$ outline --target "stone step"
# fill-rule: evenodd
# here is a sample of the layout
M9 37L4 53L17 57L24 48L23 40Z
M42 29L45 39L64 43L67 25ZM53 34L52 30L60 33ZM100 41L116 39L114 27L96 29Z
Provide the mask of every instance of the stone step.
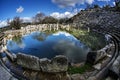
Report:
M16 78L7 71L3 66L3 64L1 60L0 61L0 80L19 80Z

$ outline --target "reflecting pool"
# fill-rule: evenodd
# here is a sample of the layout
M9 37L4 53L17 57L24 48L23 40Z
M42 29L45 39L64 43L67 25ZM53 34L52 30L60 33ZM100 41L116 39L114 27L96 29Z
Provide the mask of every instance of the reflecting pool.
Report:
M16 54L19 53L23 53L32 55L36 56L40 58L48 58L50 59L57 55L63 55L67 56L69 61L72 62L76 63L81 62L86 60L86 56L88 52L91 49L85 45L78 40L72 35L66 32L58 32L51 34L48 35L48 34L41 32L34 32L28 35L14 37L12 40L8 40L7 43L7 47L9 51Z

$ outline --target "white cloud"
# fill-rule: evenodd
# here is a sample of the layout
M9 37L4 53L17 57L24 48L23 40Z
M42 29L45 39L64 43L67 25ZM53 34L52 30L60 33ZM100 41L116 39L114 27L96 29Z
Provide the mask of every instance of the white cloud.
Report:
M20 19L24 20L22 21L25 22L32 22L32 18L30 17L24 17Z
M91 4L95 1L93 0L85 0L86 3Z
M114 7L116 5L114 1L113 3Z
M41 13L41 11L38 11L37 14Z
M93 0L52 0L52 2L56 4L60 7L64 8L65 7L74 7L77 3L79 5L80 4L89 3L87 4L91 4L95 1Z
M97 0L100 1L104 1L107 2L112 0Z
M82 8L78 9L77 8L72 11L74 12L69 12L67 11L62 13L56 12L51 13L50 16L51 16L58 19L65 18L70 18L77 14L79 11L84 10Z
M77 9L77 8L73 10L74 14L75 15L82 10L83 10L83 8Z
M7 22L8 21L0 21L0 28L4 27L8 25Z
M58 19L65 18L69 18L73 16L73 13L69 12L60 13L58 12L54 12L51 14L49 15L51 16Z
M3 20L5 21L0 21L0 28L10 25L8 23L7 25L7 20ZM24 20L22 21L25 22L32 22L32 18L30 17L24 17L20 19ZM10 22L14 20L12 19L9 20Z
M20 7L16 9L17 14L18 13L22 13L24 10L24 9L21 5Z

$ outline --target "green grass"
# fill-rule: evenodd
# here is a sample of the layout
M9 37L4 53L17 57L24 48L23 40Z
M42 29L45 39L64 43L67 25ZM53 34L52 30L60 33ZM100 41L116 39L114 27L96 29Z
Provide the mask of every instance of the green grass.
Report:
M74 74L78 73L83 74L84 72L92 70L92 66L90 64L86 64L83 66L79 67L75 67L69 66L68 71L69 74Z

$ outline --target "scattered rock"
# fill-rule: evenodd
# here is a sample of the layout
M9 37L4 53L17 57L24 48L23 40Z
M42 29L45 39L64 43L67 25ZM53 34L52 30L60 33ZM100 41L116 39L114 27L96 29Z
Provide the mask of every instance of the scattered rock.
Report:
M52 73L39 72L38 76L37 76L36 80L71 80L70 76L65 72L61 73L56 73L50 74Z
M80 67L85 65L85 63L83 62L79 63L72 63L71 66L76 67Z
M114 80L112 78L108 77L104 80Z
M72 80L85 80L84 76L83 76L80 74L74 74L72 75L71 76Z
M93 66L93 67L98 70L100 70L101 69L101 65L103 64L99 63Z
M90 77L86 80L98 80L94 77Z

